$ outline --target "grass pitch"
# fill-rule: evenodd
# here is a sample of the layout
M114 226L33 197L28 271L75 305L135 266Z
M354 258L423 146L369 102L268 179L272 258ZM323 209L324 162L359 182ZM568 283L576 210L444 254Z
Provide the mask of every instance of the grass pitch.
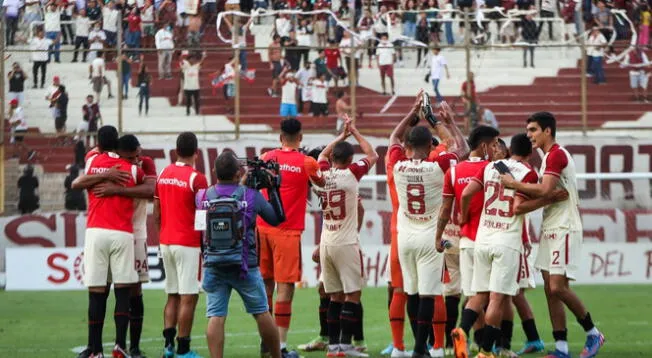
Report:
M87 296L85 292L0 292L0 357L74 357L73 348L85 345L87 337L86 320ZM626 358L633 357L652 357L650 349L652 328L652 285L630 286L576 286L576 290L587 306L599 328L604 332L607 342L598 357ZM253 319L245 313L244 308L238 296L233 293L227 322L226 357L258 357L259 340ZM387 314L386 288L368 288L363 292L365 336L371 357L380 357L379 353L391 340ZM316 336L319 328L317 311L318 297L315 289L301 289L296 291L289 342L292 347L306 342ZM163 341L161 336L163 307L165 303L165 294L161 291L148 290L144 292L145 302L145 318L141 348L150 357L160 357ZM538 329L548 348L552 347L551 330L543 290L538 288L527 295L534 310ZM205 316L205 296L201 295L194 323L192 347L204 357L209 357L204 334L207 320ZM586 335L568 312L570 348L573 356L579 355ZM107 315L104 332L105 353L110 353L114 336L112 315L113 301L111 297L107 307ZM524 338L518 317L516 318L513 343L513 349L519 349ZM324 352L302 354L306 357L324 357ZM406 344L411 345L408 328L406 323Z

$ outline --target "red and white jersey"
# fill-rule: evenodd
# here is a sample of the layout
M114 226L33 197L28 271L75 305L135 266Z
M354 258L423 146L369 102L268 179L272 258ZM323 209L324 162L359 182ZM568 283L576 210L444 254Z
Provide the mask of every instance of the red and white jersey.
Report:
M132 198L121 196L96 197L89 187L88 194L87 228L99 228L133 233L134 200ZM87 160L85 168L85 174L89 175L100 174L108 171L117 165L118 169L131 173L131 179L127 182L123 184L128 187L132 187L143 182L144 176L144 171L137 166L121 158L116 154L111 152L93 155Z
M482 185L484 189L484 205L476 238L476 244L495 245L501 245L522 252L523 248L523 231L525 215L515 215L513 208L514 199L516 195L527 197L523 194L512 189L506 188L501 184L499 171L494 167L495 162L491 162L473 179ZM496 161L504 163L517 181L527 183L535 183L539 180L537 173L527 164L511 159Z
M470 181L486 168L489 162L478 157L469 157L469 159L458 164L450 169L446 174L443 195L455 197L454 205L455 209L452 216L456 221L460 208L460 201L462 193ZM470 203L467 223L461 226L460 236L475 241L483 205L483 194L480 192L473 196ZM461 245L465 245L462 241Z
M134 232L134 238L139 239L147 239L147 207L148 199L134 199L135 211L133 218ZM157 174L154 162L149 156L140 156L138 165L143 171L146 178L152 178L156 179Z
M194 224L196 207L195 202L195 195L199 190L208 188L206 177L191 166L180 162L177 162L168 166L162 171L157 180L155 192L155 197L160 200L161 220L161 225L159 237L161 244L194 247L200 247L201 231L195 231Z
M432 159L420 160L406 158L404 147L400 145L392 145L389 149L389 161L388 166L393 172L396 190L398 195L399 207L397 219L399 237L405 235L417 235L421 233L434 234L440 209L445 172L458 161L458 157L453 153L444 153Z
M323 220L321 236L321 244L328 245L342 245L355 244L359 242L358 223L358 196L359 180L370 171L370 164L365 158L344 169L331 168L329 161L320 161L319 165L326 182L325 186L321 188L315 186L314 190L319 199L323 213Z
M579 197L577 188L576 171L574 160L569 152L558 144L554 144L549 151L545 154L540 171L542 179L544 175L553 175L559 179L556 189L565 189L569 195L567 200L559 202L546 206L543 211L542 231L546 231L560 229L566 229L572 231L582 231L582 224L579 209Z

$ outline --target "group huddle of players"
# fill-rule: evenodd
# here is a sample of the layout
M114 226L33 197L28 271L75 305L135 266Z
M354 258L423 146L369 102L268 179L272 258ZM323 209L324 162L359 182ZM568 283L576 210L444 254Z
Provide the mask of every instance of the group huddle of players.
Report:
M556 120L550 112L537 112L527 119L526 133L513 136L507 149L496 129L482 126L473 130L467 141L454 123L454 114L444 102L439 109L440 122L431 122L431 128L417 125L422 114L423 96L419 93L412 109L393 130L385 160L393 210L391 227L389 316L393 343L385 352L393 357L469 357L471 327L480 357L512 357L513 303L519 313L528 342L518 354L542 352L544 348L522 289L534 288L533 271L528 259L531 247L527 233L527 213L543 207L540 241L534 267L542 272L555 345L548 358L570 358L564 307L568 307L588 335L580 358L595 357L605 339L594 325L590 314L568 284L577 275L582 239L574 161L567 151L555 143ZM154 218L160 233L160 248L165 268L168 299L164 314L164 357L199 357L190 348L190 336L201 274L200 233L194 229L196 191L208 187L206 178L193 168L198 151L197 136L188 132L178 135L176 160L157 176L152 159L142 156L139 142L132 134L118 138L117 129L106 125L98 133L98 147L87 155L85 174L74 181L73 187L89 190L89 208L85 244L85 284L89 288L88 347L79 357L102 357L102 333L110 283L115 287L116 342L113 357L142 357L139 346L144 309L140 283L148 280L146 246L146 201L154 198ZM280 194L287 220L276 228L256 221L259 266L266 290L269 312L274 314L283 358L299 356L287 347L295 282L301 279L301 243L309 184L320 201L323 217L320 245L312 259L320 263L320 337L298 348L305 350L327 350L327 357L365 357L361 295L365 279L359 235L364 210L359 199L359 181L375 164L379 156L348 118L340 135L313 158L300 152L302 124L294 118L281 121L280 148L264 153L261 159L278 161L281 180ZM534 148L544 151L540 177L527 162ZM415 343L409 352L403 340L406 307ZM351 135L366 157L354 163L354 146L345 140ZM263 355L279 356L277 352L261 345ZM459 308L462 293L465 298L458 328ZM126 338L129 328L131 343L127 353ZM432 130L442 142L434 141Z
M555 142L556 121L550 112L537 112L527 119L526 133L514 135L508 149L495 128L482 126L473 130L467 141L454 123L454 115L445 103L440 106L439 121L432 128L441 140L441 144L434 139L430 128L418 125L422 102L420 92L410 113L400 122L392 133L385 162L393 209L391 227L389 318L393 342L383 353L395 357L469 357L472 345L478 357L510 357L545 351L523 290L535 287L532 267L529 262L531 248L527 231L527 213L543 207L541 237L534 267L542 272L556 347L545 358L570 358L564 308L568 307L586 332L586 343L579 357L595 357L605 340L593 323L591 316L569 285L577 276L582 240L582 225L579 214L575 167L571 155ZM362 333L361 289L364 279L358 232L363 209L359 208L358 181L376 163L377 155L349 121L343 132L319 154L319 163L326 184L312 188L319 198L323 212L321 243L312 258L321 264L320 289L320 336L299 348L303 350L327 350L327 357L366 356ZM525 346L517 354L511 350L513 323L512 303L517 308L527 339ZM406 307L415 343L412 352L406 349L403 338ZM349 135L355 136L366 158L352 164L353 150L344 139ZM545 152L539 175L528 163L534 148ZM462 293L465 298L458 327L459 307ZM467 338L474 327L474 344Z

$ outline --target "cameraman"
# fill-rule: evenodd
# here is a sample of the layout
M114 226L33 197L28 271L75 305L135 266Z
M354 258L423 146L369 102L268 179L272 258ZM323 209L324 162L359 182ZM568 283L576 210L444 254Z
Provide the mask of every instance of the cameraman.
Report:
M278 333L268 307L264 283L259 269L255 236L256 216L260 215L262 219L270 225L277 226L281 221L276 213L282 212L282 207L274 207L275 201L266 202L264 198L257 190L240 186L246 179L245 170L232 152L224 151L217 159L214 166L217 178L217 185L197 193L197 203L225 197L232 197L245 202L243 219L244 229L244 239L248 242L243 245L242 260L246 265L230 265L224 262L226 255L211 256L205 252L204 258L205 266L203 287L207 294L207 316L209 320L206 334L211 358L224 357L224 329L231 289L235 289L242 298L247 312L253 315L257 323L260 335L265 345L270 348L271 357L281 358L280 344ZM239 199L238 191L243 191ZM208 230L204 235L210 235Z

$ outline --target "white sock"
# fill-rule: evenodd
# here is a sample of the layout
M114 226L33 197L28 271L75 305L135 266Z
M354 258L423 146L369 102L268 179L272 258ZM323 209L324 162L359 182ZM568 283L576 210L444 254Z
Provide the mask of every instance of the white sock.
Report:
M281 342L280 345L281 350L286 349L287 345L287 343L285 342Z
M556 341L555 344L556 351L557 350L563 353L568 354L568 342L566 341Z
M586 332L587 336L595 335L599 335L600 333L595 326L592 329Z

